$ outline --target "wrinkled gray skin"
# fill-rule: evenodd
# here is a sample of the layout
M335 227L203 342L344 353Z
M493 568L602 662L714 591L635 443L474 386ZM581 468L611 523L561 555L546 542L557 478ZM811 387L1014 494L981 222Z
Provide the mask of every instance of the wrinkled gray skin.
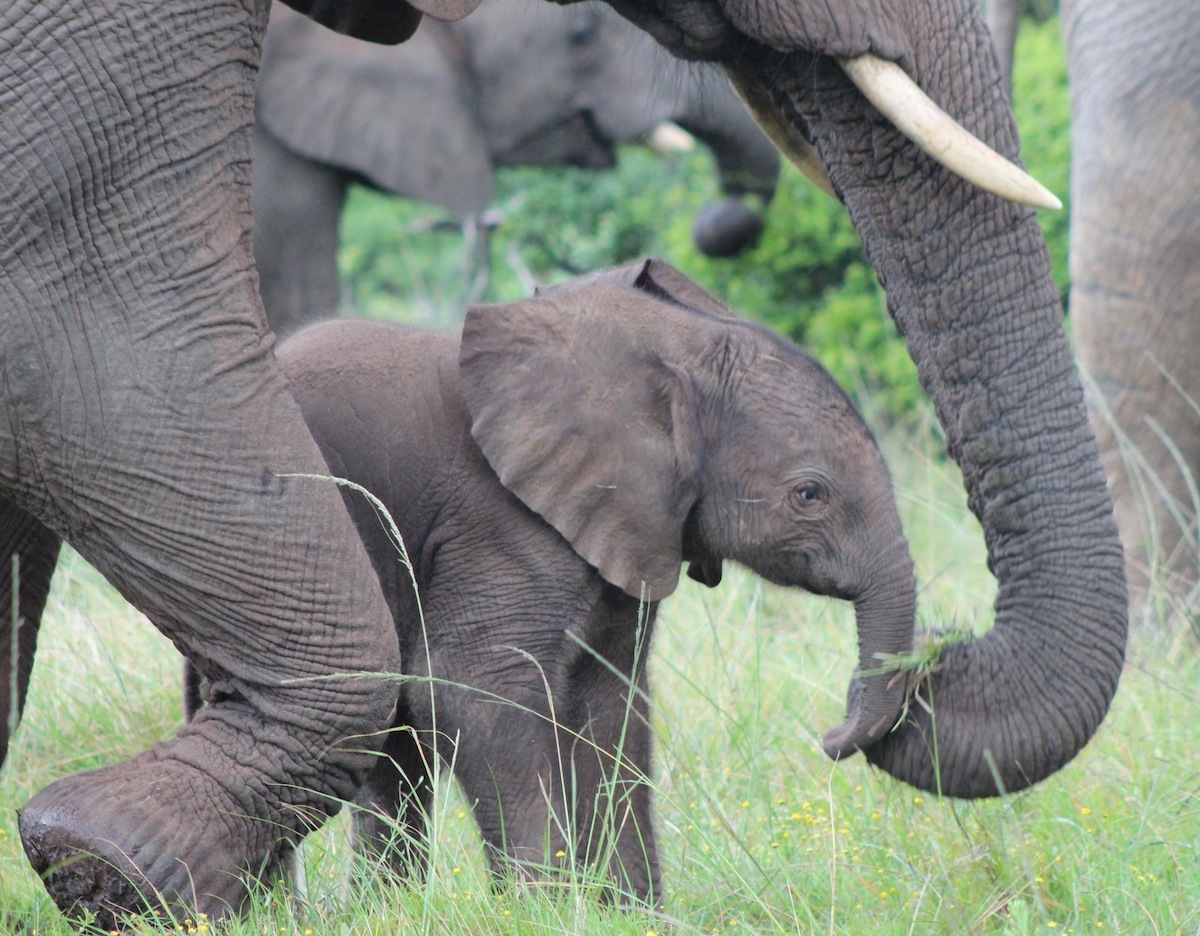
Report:
M362 784L374 730L390 723L392 695L381 681L306 678L396 666L396 634L377 579L341 499L331 487L282 475L323 470L323 461L272 355L251 252L249 170L254 81L267 14L266 0L7 0L0 19L0 381L7 431L0 435L0 569L20 557L18 661L10 660L11 616L0 614L0 674L17 673L17 713L0 691L0 733L18 713L59 538L66 537L220 687L219 699L173 739L128 761L54 783L27 803L18 822L26 851L57 904L73 914L96 909L102 926L145 900L217 916L245 907L247 876L270 875L288 849ZM911 704L905 724L865 752L870 761L916 786L972 797L1025 786L1057 770L1083 747L1105 715L1122 667L1127 611L1121 544L1034 213L1001 201L939 168L889 124L850 83L835 59L869 51L896 63L974 133L1012 157L1018 140L976 0L836 4L791 0L610 0L612 5L681 57L723 63L818 151L864 242L962 473L999 585L994 627L982 638L949 648L922 693L937 715ZM401 0L294 0L304 10L350 34L395 42L411 36L421 13ZM470 13L474 0L415 0L445 19ZM9 577L0 575L0 607L11 602Z
M1200 345L1200 58L1200 7L1188 0L1071 0L1061 5L1072 101L1071 230L1070 234L1071 314L1079 360L1094 383L1090 404L1125 546L1134 620L1150 624L1177 617L1195 623L1200 566L1195 486L1200 476L1200 372L1195 351ZM1016 0L991 0L996 17L1016 29ZM1011 52L1011 39L997 49L1003 65ZM1164 586L1151 601L1152 583Z
M356 320L321 323L284 342L278 358L332 473L371 490L392 514L412 563L424 616L423 632L412 582L374 505L358 492L344 493L394 613L406 675L439 680L404 685L393 731L358 800L357 837L401 876L423 866L425 824L433 789L428 766L438 754L452 762L498 871L594 862L616 843L607 870L625 898L652 903L661 896L651 805L651 737L645 665L658 603L675 589L682 560L695 578L716 586L725 559L741 562L772 581L855 602L861 646L876 654L910 650L916 601L914 573L886 466L865 424L828 373L809 355L760 326L738 319L668 265L649 260L540 291L528 301L471 308L461 336ZM835 733L843 744L865 746L892 728L904 681L881 675L863 680L861 711Z
M615 164L615 143L643 140L662 121L675 121L713 149L726 199L701 209L693 232L699 249L715 257L735 254L757 242L779 175L779 154L717 69L676 61L644 34L604 6L588 4L562 8L534 0L491 0L461 23L428 22L402 46L381 46L339 36L278 4L273 8L258 88L254 158L255 253L264 303L273 329L280 335L337 312L339 297L336 257L339 219L350 182L361 181L397 195L441 205L464 217L482 212L492 200L495 170L501 166L566 164L601 170Z

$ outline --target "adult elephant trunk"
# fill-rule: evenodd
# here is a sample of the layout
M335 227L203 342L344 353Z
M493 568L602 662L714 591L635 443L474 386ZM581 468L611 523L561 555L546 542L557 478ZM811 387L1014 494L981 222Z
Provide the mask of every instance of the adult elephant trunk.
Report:
M910 784L956 796L977 797L1026 787L1060 768L1085 745L1106 713L1122 669L1127 610L1122 554L1094 438L1089 427L1044 243L1032 211L1000 200L946 171L901 135L853 86L833 56L781 55L755 50L733 66L736 82L763 90L747 98L769 101L765 124L786 125L812 142L850 213L888 296L888 305L944 427L949 452L962 469L971 508L983 525L991 568L999 584L994 628L983 637L947 647L900 727L866 750L869 760ZM965 127L1002 154L1015 160L1018 146L1016 130L999 84L988 36L972 4L961 4L956 21L940 31L966 40L914 48L897 63Z

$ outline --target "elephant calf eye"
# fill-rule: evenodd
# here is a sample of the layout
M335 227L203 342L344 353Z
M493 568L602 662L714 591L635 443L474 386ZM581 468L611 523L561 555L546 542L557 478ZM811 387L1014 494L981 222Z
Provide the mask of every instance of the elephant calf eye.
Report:
M814 504L823 500L825 495L822 486L815 482L805 482L797 487L794 492L795 500L801 504Z

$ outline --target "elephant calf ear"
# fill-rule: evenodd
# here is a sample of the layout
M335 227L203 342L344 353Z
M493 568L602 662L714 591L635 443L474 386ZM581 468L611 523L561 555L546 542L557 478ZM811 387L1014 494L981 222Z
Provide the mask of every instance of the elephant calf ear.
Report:
M689 377L667 361L657 333L663 331L662 314L672 308L613 278L590 279L570 288L547 290L531 299L506 305L471 307L464 326L460 356L462 391L472 419L472 434L503 485L556 528L605 579L635 597L660 600L675 590L680 570L684 521L697 496L701 443Z
M661 259L649 258L618 267L597 272L563 284L536 287L534 296L544 296L572 292L599 282L608 282L624 286L640 292L648 298L662 300L693 311L705 313L724 320L741 321L727 307L680 271Z
M727 320L737 320L737 316L732 313L719 301L677 269L660 259L653 258L643 262L634 283L635 287L651 294L657 294L678 304Z

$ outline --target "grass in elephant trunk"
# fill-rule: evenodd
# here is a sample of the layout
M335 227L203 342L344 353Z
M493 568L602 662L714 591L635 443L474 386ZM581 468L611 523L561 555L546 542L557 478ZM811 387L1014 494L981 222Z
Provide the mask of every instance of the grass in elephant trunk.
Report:
M733 571L716 592L689 585L664 605L651 661L657 705L658 794L667 919L615 909L589 897L588 887L493 893L468 806L450 789L435 804L433 874L420 888L349 888L349 834L344 815L316 836L306 851L308 896L289 903L277 889L260 894L249 918L227 927L230 935L439 932L624 934L637 933L982 932L1176 932L1200 928L1200 814L1195 793L1200 769L1200 725L1195 718L1200 659L1172 635L1136 635L1114 708L1094 741L1063 771L1018 797L972 803L937 800L869 769L861 758L834 765L821 754L820 732L841 718L847 679L856 655L853 610L840 603L806 599ZM25 861L16 836L15 811L34 791L59 776L122 758L171 733L181 720L178 659L173 649L73 556L57 576L26 716L0 780L0 933L70 934ZM984 570L979 532L963 501L959 479L930 436L885 439L918 569L923 623L932 626L988 616L995 586ZM181 921L174 932L205 932L206 921Z

